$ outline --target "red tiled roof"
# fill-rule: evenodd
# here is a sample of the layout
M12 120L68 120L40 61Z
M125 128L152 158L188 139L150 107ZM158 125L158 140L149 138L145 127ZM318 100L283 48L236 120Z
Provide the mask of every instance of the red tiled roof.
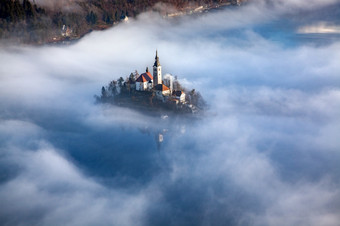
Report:
M149 73L151 72L146 72L142 74L137 78L136 82L145 82L153 80L153 76Z
M157 90L164 91L169 90L169 88L163 84L159 84L155 86L156 91Z

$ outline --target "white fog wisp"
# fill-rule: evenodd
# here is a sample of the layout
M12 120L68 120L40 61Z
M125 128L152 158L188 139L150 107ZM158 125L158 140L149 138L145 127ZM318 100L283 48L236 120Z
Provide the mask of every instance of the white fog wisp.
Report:
M340 220L339 158L340 108L340 64L340 39L326 36L306 40L298 34L298 28L320 23L319 19L301 23L286 17L287 13L295 16L301 9L318 14L319 8L337 5L338 1L313 1L307 6L304 1L276 1L271 4L258 1L241 7L215 11L193 17L166 19L155 13L144 13L134 20L105 31L93 32L69 46L15 47L2 45L0 52L0 169L0 200L4 207L0 209L0 223L6 225L132 225L323 225L336 226ZM135 70L141 73L152 65L157 48L163 72L177 76L188 89L196 88L210 105L207 114L201 120L193 121L181 118L162 120L140 112L115 106L95 104L94 95L99 95L101 88L120 76L125 77ZM161 150L157 149L154 133L168 129Z

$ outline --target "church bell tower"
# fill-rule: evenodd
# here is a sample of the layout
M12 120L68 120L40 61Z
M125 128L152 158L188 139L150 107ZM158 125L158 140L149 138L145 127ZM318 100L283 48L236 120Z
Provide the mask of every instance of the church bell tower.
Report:
M157 49L156 51L155 62L153 66L153 72L154 86L159 85L157 84L162 84L162 75L161 66L159 62L159 58L157 53Z

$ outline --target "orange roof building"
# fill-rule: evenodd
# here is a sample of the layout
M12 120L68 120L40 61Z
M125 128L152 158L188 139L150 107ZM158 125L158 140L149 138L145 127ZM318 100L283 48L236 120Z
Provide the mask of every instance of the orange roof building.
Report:
M163 92L164 91L170 90L169 91L171 90L166 86L163 84L159 84L155 86L155 90L158 90Z
M168 87L163 84L159 84L154 87L157 99L164 101L166 96L170 96L170 91L169 87Z
M153 77L149 71L147 67L146 69L146 72L140 75L136 80L136 90L139 91L150 91L152 89L153 83Z

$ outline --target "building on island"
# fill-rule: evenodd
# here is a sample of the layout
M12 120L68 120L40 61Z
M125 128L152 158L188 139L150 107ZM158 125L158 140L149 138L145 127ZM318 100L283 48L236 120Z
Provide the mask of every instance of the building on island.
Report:
M137 91L141 91L145 92L146 91L154 93L156 98L164 102L167 101L173 102L177 104L179 103L184 104L185 102L185 93L181 90L176 90L176 87L174 87L174 78L172 75L168 74L165 75L163 81L162 74L162 69L159 61L158 52L156 51L155 61L153 67L153 76L146 67L146 72L140 75L136 80L135 88Z
M171 93L169 88L163 84L159 84L155 86L155 90L156 98L160 100L165 101L166 99L166 97L170 96Z
M180 103L184 103L185 101L185 96L186 96L184 92L180 90L176 90L178 91L174 91L173 90L172 95L175 99L179 100Z
M167 73L164 77L163 81L164 85L167 85L165 86L169 87L171 93L174 89L173 90L174 77L172 75L168 74Z
M146 72L142 74L137 78L136 83L136 90L139 91L151 91L151 90L153 86L153 77L149 71L147 67L146 70Z

